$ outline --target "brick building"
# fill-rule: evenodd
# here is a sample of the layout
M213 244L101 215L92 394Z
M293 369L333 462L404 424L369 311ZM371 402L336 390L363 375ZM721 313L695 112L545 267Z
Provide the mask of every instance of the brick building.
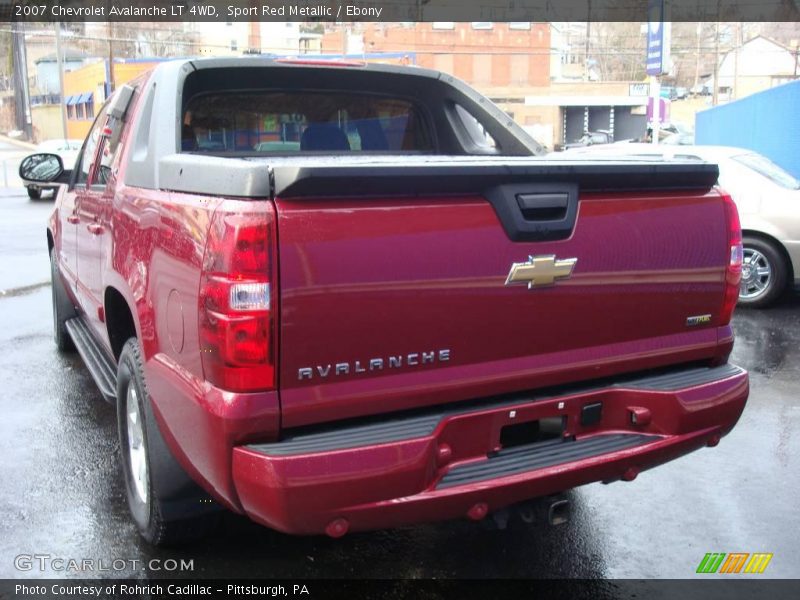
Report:
M550 78L550 26L542 23L444 22L420 23L367 23L352 25L353 29L338 28L327 31L322 37L322 53L327 54L372 55L379 53L409 53L409 63L450 73L479 89L534 87L548 86Z

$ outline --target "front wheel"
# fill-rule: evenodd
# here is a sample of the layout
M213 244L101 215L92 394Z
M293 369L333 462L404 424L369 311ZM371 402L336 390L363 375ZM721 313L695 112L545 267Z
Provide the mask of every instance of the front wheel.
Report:
M743 240L743 254L742 277L740 285L739 302L741 306L756 308L762 308L774 303L785 289L788 273L786 262L778 248L773 244L757 237L745 236Z
M119 359L117 382L117 412L121 459L129 509L141 536L149 543L155 546L184 543L205 537L216 524L218 508L206 493L193 482L177 463L168 450L155 421L144 378L140 348L137 338L131 338L125 343Z

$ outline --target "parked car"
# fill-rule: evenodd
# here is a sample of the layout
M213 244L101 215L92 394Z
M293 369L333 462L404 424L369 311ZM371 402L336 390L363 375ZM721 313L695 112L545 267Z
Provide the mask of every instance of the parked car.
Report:
M59 194L45 233L51 262L54 339L61 352L76 346L103 395L117 407L119 445L128 506L141 536L154 545L189 539L208 529L210 512L222 506L286 533L331 535L447 518L483 519L490 512L595 481L634 480L640 472L717 442L735 426L748 397L748 374L727 361L733 347L731 324L741 267L739 223L732 199L716 189L717 167L695 161L630 161L620 165L541 154L541 147L485 97L450 76L420 68L249 57L173 60L117 90L95 120L66 190ZM65 174L59 156L44 154L25 173L44 185ZM217 135L223 150L198 144ZM266 141L300 142L293 145L253 146ZM564 499L550 505L561 521Z
M694 133L670 133L662 139L660 139L660 144L673 145L694 145Z
M574 142L564 144L563 149L592 146L595 145L610 144L613 140L613 135L608 131L602 130L583 133L583 136Z
M762 308L773 304L789 284L800 289L800 181L762 155L746 149L716 146L654 146L646 144L629 144L573 151L598 155L622 154L640 157L657 157L665 159L694 159L717 163L720 171L718 184L732 196L738 207L743 235L744 256L739 298L740 305Z
M37 154L42 153L47 153L56 154L60 157L65 169L70 171L74 166L75 160L84 141L73 139L54 139L42 142L37 145ZM36 200L41 198L42 192L55 191L58 186L48 186L33 182L23 180L23 185L26 187L29 199Z
M672 100L677 99L677 92L675 87L670 85L662 85L660 88L660 97L665 99Z

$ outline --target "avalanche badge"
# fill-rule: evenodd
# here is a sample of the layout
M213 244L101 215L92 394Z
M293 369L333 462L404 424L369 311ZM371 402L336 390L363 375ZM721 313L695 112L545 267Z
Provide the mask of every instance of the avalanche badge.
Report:
M555 255L543 255L539 256L529 256L528 262L513 263L505 283L507 285L518 283L527 283L529 289L552 286L556 280L569 278L577 261L577 258L557 259Z

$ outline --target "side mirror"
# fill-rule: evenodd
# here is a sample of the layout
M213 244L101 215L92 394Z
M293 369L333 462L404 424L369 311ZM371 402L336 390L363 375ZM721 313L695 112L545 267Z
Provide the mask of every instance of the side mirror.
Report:
M57 180L64 172L63 161L59 155L47 153L39 153L27 156L22 161L19 168L19 175L22 180L27 181L41 183L49 183Z

